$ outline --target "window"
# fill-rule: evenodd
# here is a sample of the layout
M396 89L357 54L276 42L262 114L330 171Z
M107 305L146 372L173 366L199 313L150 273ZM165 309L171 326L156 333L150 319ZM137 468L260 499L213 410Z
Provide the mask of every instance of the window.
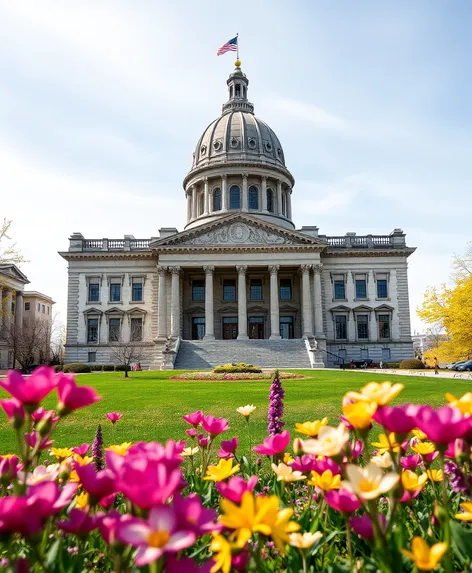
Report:
M367 297L367 290L366 279L356 279L355 282L356 295L356 299L366 299Z
M31 303L29 302L25 302L24 310L26 311L30 311L30 309Z
M390 337L390 315L386 314L380 314L379 313L378 318L379 338L384 339L389 339Z
M120 302L121 300L121 284L117 283L113 283L111 284L110 285L110 302Z
M249 209L259 210L259 193L257 187L253 186L252 185L249 189L248 195L249 205Z
M378 279L377 282L377 297L380 298L388 298L388 288L387 279Z
M193 280L192 283L192 301L204 301L205 299L205 281L203 280Z
M364 340L368 339L368 321L369 317L366 315L360 315L358 316L357 317L357 336L359 340Z
M42 313L45 314L45 306L46 305L42 304Z
M204 338L205 334L205 318L203 317L192 317L192 340L201 340Z
M41 308L41 307L40 303L37 303L37 312L40 312Z
M89 318L87 322L87 342L90 343L94 343L98 342L98 319L96 318Z
M140 278L133 278L132 281L132 301L135 302L141 302L143 299L143 280Z
M282 339L292 339L294 334L293 325L293 316L281 316L279 320L280 334Z
M292 299L292 286L291 279L280 279L280 300L288 301Z
M236 299L236 281L234 280L224 280L223 283L223 300L226 301L235 301Z
M241 88L240 84L236 84L235 87L235 93L236 97L240 97L240 88Z
M118 342L120 338L120 332L121 322L120 318L110 318L109 321L109 342Z
M263 293L262 280L258 279L254 279L250 281L250 300L255 301L262 301L263 299Z
M285 217L286 215L286 197L284 192L282 195L282 213Z
M334 298L337 299L345 299L345 283L344 279L336 279L334 282Z
M198 198L198 215L202 215L204 211L204 198L203 194L200 194Z
M213 192L213 211L217 211L221 210L222 206L222 200L221 189L219 188L215 188Z
M235 185L230 188L230 206L229 204L230 209L240 209L240 187Z
M90 351L92 352L88 352L88 362L91 363L96 363L96 352L94 351Z
M99 283L89 283L88 292L88 302L99 302Z
M338 339L343 340L347 339L347 317L342 315L340 316L336 316L335 319L335 338Z
M391 357L391 352L390 348L382 348L382 360L383 362L390 361Z
M140 341L142 340L143 326L143 322L142 318L131 318L131 329L130 340L134 342Z
M361 360L369 361L369 353L368 349L361 349L360 352L360 356Z
M51 307L47 306L47 313L49 316L50 312L50 308Z
M272 213L273 211L274 213L274 197L273 190L269 188L268 190L267 188L267 210Z

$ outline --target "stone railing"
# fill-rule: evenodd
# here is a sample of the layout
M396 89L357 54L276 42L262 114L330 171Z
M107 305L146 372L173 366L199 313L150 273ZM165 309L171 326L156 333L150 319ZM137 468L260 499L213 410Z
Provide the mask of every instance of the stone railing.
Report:
M402 248L406 247L405 235L401 229L396 229L388 235L370 235L361 236L354 233L348 233L343 236L332 236L320 235L319 238L326 241L330 249L371 249L394 248Z
M137 239L129 237L125 237L124 239L110 239L106 238L102 239L87 239L77 235L70 236L70 251L85 251L89 252L94 251L145 251L149 250L149 246L151 239Z

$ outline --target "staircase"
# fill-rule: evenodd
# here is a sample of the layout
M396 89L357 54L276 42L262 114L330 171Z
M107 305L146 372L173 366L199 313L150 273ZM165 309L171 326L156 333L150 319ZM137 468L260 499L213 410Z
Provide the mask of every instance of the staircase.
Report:
M197 341L181 340L180 347L174 366L175 369L197 370L209 369L222 364L243 362L266 368L312 368L304 340L227 340Z

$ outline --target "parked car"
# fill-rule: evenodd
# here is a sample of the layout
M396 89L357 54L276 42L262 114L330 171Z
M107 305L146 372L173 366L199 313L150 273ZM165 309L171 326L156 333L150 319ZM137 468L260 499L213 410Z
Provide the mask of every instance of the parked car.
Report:
M452 364L451 369L457 371L459 367L469 361L465 360L462 360L464 361L459 361Z
M461 364L457 367L457 371L472 371L472 359Z

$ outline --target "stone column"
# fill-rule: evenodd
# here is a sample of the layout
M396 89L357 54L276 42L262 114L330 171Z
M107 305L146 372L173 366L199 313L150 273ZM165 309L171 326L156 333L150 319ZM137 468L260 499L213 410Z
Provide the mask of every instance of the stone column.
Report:
M227 185L227 175L223 173L222 178L221 186L222 200L222 211L227 211L228 209Z
M321 279L322 264L317 264L313 266L314 274L314 304L315 326L315 337L324 336L323 327L322 304Z
M280 215L282 215L282 181L278 179L277 184L277 208L276 212Z
M171 337L176 338L180 336L180 279L181 267L178 266L174 267L169 267L170 272L172 273L171 292Z
M311 265L306 264L300 266L300 271L302 278L302 299L303 321L303 337L313 337L312 314L311 300L310 291L310 273Z
M20 290L16 293L15 316L15 325L18 330L21 331L23 327L24 305L23 298L23 294Z
M214 333L214 291L213 287L214 281L214 274L215 266L204 266L203 269L205 273L205 331L204 340L212 340L215 338Z
M243 176L242 195L242 199L241 203L243 212L247 212L248 210L248 175L246 172Z
M186 191L185 196L186 194L187 204L187 222L191 222L190 221L192 217L192 200L191 193L188 191Z
M192 199L192 219L196 219L197 218L198 198L197 189L196 185L192 185L191 189Z
M167 338L166 318L167 314L166 299L166 285L167 267L163 266L158 266L157 268L159 277L158 288L158 328L157 339L163 340Z
M261 193L262 197L261 200L262 210L263 214L268 212L267 205L267 178L268 177L264 176L261 179Z
M0 328L2 328L4 323L4 311L5 313L3 298L3 290L1 286L0 287Z
M271 327L270 339L275 339L277 340L281 338L280 333L279 303L278 275L279 265L269 265L270 279L270 305Z
M291 195L291 191L290 187L287 191L286 195L287 203L287 217L290 219L292 219L292 210Z
M4 307L4 325L8 327L8 328L11 326L12 322L12 291L9 289L7 289L5 298Z
M244 339L244 340L248 338L247 331L247 303L246 282L246 278L247 266L243 265L244 266L235 266L238 273L238 339Z
M208 179L206 176L204 179L204 215L208 215L209 213L209 198L210 200L209 194L209 190Z

